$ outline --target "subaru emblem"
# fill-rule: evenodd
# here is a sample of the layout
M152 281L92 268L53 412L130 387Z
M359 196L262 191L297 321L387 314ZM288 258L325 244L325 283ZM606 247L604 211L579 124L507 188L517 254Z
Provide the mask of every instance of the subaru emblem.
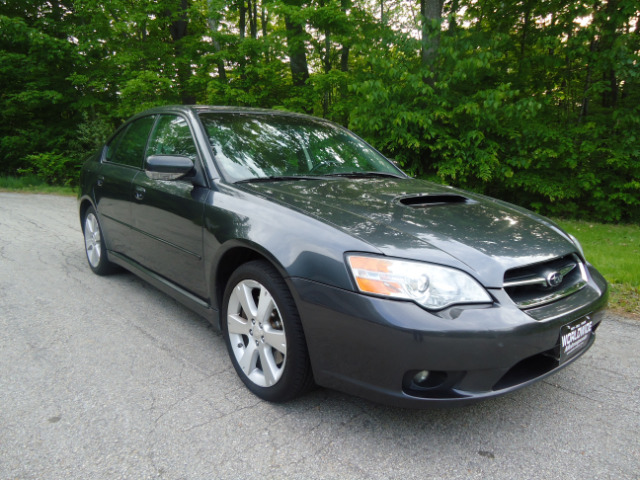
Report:
M561 284L563 280L563 276L561 273L557 272L553 272L548 275L546 279L547 283L550 287L555 287Z

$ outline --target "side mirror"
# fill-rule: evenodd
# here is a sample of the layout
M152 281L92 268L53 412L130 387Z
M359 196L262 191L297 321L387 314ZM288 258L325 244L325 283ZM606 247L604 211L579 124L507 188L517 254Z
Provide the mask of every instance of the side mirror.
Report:
M179 179L192 171L194 167L193 161L187 157L175 155L151 155L146 160L145 172L148 177L155 180L162 180L169 181Z

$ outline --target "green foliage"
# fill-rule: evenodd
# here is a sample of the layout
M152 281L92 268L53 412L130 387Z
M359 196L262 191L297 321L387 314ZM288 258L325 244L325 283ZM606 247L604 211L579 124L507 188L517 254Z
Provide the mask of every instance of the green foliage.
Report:
M616 76L629 78L623 82L625 95L616 105L605 105L612 88L609 81L594 81L599 77L586 62L593 61L590 48L570 48L557 37L558 32L529 31L529 44L526 49L519 48L521 32L513 31L520 17L507 21L503 12L486 20L492 28L458 29L454 35L441 35L437 72L422 69L415 57L416 44L393 40L397 50L373 50L350 90L356 98L351 111L351 126L413 174L497 196L547 214L594 218L610 221L640 221L640 148L637 136L640 113L637 102L629 101L631 97L639 99L637 72L618 67L621 61L637 65L639 44L625 50L616 47L615 59ZM586 98L591 102L589 112L580 109ZM577 64L569 75L566 70L567 61Z
M640 222L640 14L635 0L598 0L594 2L522 2L445 0L441 20L435 19L423 28L419 2L355 2L351 0L163 0L148 2L81 0L3 0L0 4L0 174L31 172L58 184L73 184L80 160L99 145L126 117L155 105L188 102L288 109L323 116L350 127L414 175L493 195L547 214L599 219L611 222ZM421 56L428 49L428 62Z
M75 95L65 76L70 72L75 55L73 48L68 41L45 31L42 27L30 25L24 18L0 16L0 160L0 173L16 173L18 169L27 166L26 156L35 152L51 151L63 147L71 136L64 128L72 122L75 113L69 109Z
M171 79L161 76L156 72L143 70L134 73L130 79L123 83L119 97L119 107L117 111L118 117L125 118L129 117L143 110L157 106L179 103L179 98L174 91Z
M93 117L92 119L86 111L82 115L82 122L78 124L73 141L71 142L70 149L71 152L90 152L98 148L105 143L108 138L113 132L114 126L103 117Z
M22 174L33 175L42 181L47 182L52 185L65 186L74 186L76 185L79 172L81 165L78 161L68 157L63 154L47 153L40 153L38 154L28 155L26 159L29 165L28 167L19 169L18 172Z

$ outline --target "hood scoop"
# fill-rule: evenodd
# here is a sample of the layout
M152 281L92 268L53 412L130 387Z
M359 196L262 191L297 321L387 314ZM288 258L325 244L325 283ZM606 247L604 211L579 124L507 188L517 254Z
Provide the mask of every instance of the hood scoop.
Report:
M445 205L456 204L465 204L476 203L465 197L455 194L422 194L420 195L415 195L402 197L397 200L403 205L415 208L422 208Z

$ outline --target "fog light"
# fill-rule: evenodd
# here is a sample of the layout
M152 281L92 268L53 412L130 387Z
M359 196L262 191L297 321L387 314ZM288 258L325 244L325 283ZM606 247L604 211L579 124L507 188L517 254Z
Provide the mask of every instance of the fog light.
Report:
M414 376L413 381L415 384L419 385L426 381L428 377L430 372L426 370L423 370L419 372Z

